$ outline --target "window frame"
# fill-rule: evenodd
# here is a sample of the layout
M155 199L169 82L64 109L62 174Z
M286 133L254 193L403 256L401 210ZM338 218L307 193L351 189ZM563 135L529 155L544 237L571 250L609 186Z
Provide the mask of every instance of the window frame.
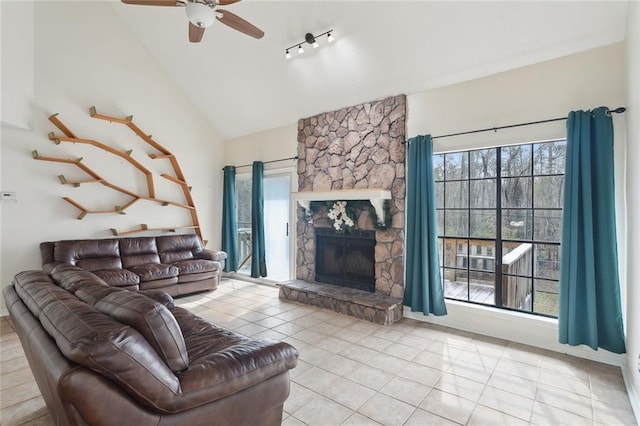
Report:
M536 307L537 286L540 281L554 282L559 291L559 262L561 246L562 207L536 206L536 179L540 177L560 177L564 179L564 163L562 167L562 173L542 173L536 165L536 146L561 142L564 146L564 155L566 159L566 138L557 139L488 147L481 147L445 152L434 153L434 157L441 157L440 161L434 161L434 172L439 163L443 166L442 173L433 172L437 190L440 183L442 192L441 197L436 196L442 203L436 203L436 213L442 212L442 229L438 231L439 261L441 269L443 292L445 292L445 273L448 269L466 274L467 300L445 296L445 299L485 306L555 319L558 315L535 311ZM530 243L532 252L528 275L512 274L504 274L502 266L504 243ZM504 306L502 287L504 276L529 280L531 291L530 310ZM504 148L509 149L517 146L529 146L529 164L527 173L510 176L502 173L502 156ZM526 211L525 216L531 223L530 238L503 238L503 211L508 212L513 210ZM503 201L503 180L505 179L525 178L530 188L527 201L527 207L505 207ZM481 273L492 273L494 278L494 303L490 304L472 300L470 275L474 272ZM559 211L559 233L557 241L549 241L537 239L536 230L536 211ZM495 180L495 207L472 207L471 193L472 181ZM490 238L472 236L472 211L495 211L495 238ZM472 152L486 150L495 150L495 176L472 177ZM536 263L538 250L545 246L557 246L557 277L544 277ZM447 201L447 182L466 182L467 201L465 207L449 207ZM447 213L451 211L466 211L466 236L451 236L447 231ZM466 171L458 172L462 177L447 179L447 155L457 155L466 153ZM487 245L487 255L494 259L477 260L472 253L473 242L490 242L494 246ZM447 249L446 245L449 240L456 249L455 259L446 266ZM459 266L458 254L464 247L466 243L466 255ZM489 271L484 266L493 263L493 270ZM478 244L474 252L483 249ZM562 191L558 200L562 205Z

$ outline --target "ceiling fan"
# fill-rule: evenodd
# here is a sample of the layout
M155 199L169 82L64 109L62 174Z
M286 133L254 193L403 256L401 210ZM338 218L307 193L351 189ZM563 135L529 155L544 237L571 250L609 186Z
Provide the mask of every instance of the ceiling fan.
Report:
M189 38L190 42L196 43L201 41L206 28L212 25L216 19L226 25L249 36L259 39L264 36L264 32L252 24L240 17L226 10L220 9L217 6L228 6L241 0L122 0L124 4L151 6L185 7L186 13L189 20Z

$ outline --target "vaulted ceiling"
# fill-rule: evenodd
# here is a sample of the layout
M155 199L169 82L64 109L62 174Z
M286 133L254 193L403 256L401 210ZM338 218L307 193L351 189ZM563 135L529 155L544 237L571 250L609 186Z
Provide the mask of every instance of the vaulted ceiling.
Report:
M246 0L225 7L265 31L264 39L256 40L216 22L206 30L202 43L194 44L188 42L188 22L183 8L135 6L114 2L112 6L130 29L208 119L223 138L227 139L295 123L299 118L395 94L407 94L468 80L624 40L627 3L615 1L469 1L287 1ZM302 41L306 32L317 34L333 28L336 40L328 46L325 40L320 40L321 48L313 49L307 44L303 55L285 59L285 48Z

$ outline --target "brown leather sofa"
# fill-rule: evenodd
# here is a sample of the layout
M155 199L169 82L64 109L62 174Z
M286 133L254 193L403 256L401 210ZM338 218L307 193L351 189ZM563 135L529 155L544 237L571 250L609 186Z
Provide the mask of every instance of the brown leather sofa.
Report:
M50 272L60 264L70 264L92 272L110 285L130 290L140 290L161 289L173 296L179 296L205 290L213 290L217 288L220 274L223 268L227 254L222 251L204 249L198 236L193 234L150 237L82 240L66 240L54 242L44 242L40 244L43 268L44 272Z
M282 419L283 405L289 393L289 369L296 367L298 352L287 343L268 340L253 340L217 326L173 304L173 299L166 292L155 290L133 292L110 286L91 273L71 265L60 265L52 270L51 275L41 271L20 272L3 292L6 304L34 375L55 425L279 425Z

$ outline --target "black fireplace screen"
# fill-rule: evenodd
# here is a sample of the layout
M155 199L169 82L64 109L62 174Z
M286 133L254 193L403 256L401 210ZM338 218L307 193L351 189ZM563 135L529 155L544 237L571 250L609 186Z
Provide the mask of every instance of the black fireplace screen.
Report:
M375 231L352 231L348 234L338 235L330 228L316 228L316 259L315 266L316 272L315 281L374 292L375 290Z

